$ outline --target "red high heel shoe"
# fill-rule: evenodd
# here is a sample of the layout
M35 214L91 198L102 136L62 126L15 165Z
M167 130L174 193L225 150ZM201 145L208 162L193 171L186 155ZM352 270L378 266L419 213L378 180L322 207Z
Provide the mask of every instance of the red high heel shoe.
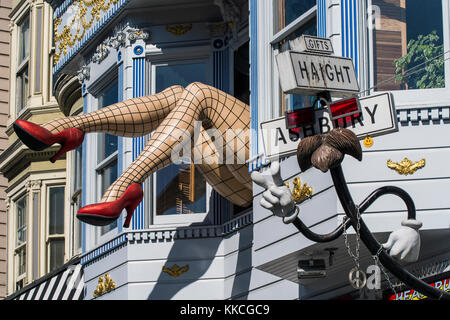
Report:
M127 214L125 222L123 226L128 229L134 210L142 200L143 196L143 191L141 185L136 182L128 187L124 194L117 200L110 202L87 205L79 210L77 214L78 219L89 224L97 226L102 226L110 224L118 218L124 208L127 210Z
M55 134L40 126L31 122L23 120L16 120L13 125L14 130L22 142L32 150L39 151L49 147L55 143L59 143L61 146L60 150L49 160L54 163L59 157L68 151L75 149L83 142L85 133L79 129L75 128L70 128Z

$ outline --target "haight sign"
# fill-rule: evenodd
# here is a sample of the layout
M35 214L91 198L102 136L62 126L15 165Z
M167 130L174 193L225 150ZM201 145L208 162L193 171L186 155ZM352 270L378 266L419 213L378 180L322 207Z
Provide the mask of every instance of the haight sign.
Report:
M361 107L361 114L356 115L332 121L329 114L326 109L319 109L315 112L314 119L314 125L310 125L295 129L287 129L285 117L280 118L261 123L261 129L265 155L268 160L273 160L282 157L290 156L295 154L297 150L298 144L302 138L318 134L326 133L336 127L344 127L351 130L357 135L359 139L363 139L369 136L373 137L398 131L398 123L397 116L390 93L382 93L359 99Z
M359 92L359 85L352 59L347 58L323 55L290 51L286 51L277 55L276 59L278 67L280 82L283 92L291 94L310 95L316 95L318 92L329 91L333 97L351 97Z

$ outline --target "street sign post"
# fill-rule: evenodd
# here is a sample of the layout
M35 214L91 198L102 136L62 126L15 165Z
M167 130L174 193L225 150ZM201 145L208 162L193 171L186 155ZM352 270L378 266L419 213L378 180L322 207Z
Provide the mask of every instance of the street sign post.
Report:
M395 108L392 102L392 98L390 93L382 93L359 99L361 109L361 113L352 116L339 119L333 121L330 116L326 108L316 110L314 118L315 120L313 125L304 126L296 129L288 129L286 126L286 121L285 117L280 118L261 123L262 138L264 146L265 157L270 160L295 154L297 150L298 144L302 138L318 134L326 133L337 127L344 127L354 132L360 140L369 136L373 137L387 134L398 131L398 123Z

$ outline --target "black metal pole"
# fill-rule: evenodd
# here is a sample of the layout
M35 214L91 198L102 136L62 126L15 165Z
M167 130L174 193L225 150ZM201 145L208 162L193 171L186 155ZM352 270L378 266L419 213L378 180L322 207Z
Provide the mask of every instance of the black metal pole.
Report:
M307 238L312 241L319 243L324 243L332 241L339 238L343 234L344 230L348 229L351 225L351 220L346 217L344 219L342 225L332 232L328 234L324 235L318 234L311 231L298 217L292 222L302 234Z
M360 223L360 235L361 239L372 255L378 255L381 264L400 280L407 285L432 299L439 299L450 300L450 294L431 286L417 278L406 270L389 255L383 250L379 250L381 245L375 238L361 218ZM357 215L357 210L347 186L342 170L342 168L339 164L339 166L330 170L337 194L346 214L350 219L355 230L358 222ZM368 201L364 204L366 208L377 198L369 196ZM402 195L407 192L403 191ZM410 216L410 212L408 212L408 216Z

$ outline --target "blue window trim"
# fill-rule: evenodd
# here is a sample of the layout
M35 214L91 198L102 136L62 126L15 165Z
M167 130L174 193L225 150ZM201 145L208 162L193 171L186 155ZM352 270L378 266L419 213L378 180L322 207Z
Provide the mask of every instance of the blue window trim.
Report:
M133 58L133 98L140 97L145 95L145 54L143 57ZM144 229L144 199L138 206L135 210L131 222L131 226L133 230L139 230ZM144 148L145 142L144 137L133 138L132 157L133 162L137 158Z
M249 6L250 4L250 52L251 56L250 67L250 98L251 120L252 139L251 140L251 158L256 157L259 153L259 146L258 148L259 141L258 137L259 133L258 104L258 29L257 31L258 23L257 19L258 7L258 0L251 0Z

